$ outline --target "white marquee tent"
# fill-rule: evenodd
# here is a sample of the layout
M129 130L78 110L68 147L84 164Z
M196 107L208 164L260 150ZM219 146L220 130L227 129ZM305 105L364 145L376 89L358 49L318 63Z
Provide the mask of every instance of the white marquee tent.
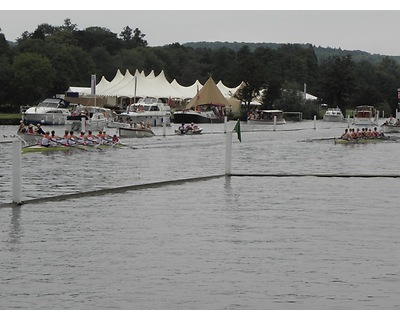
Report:
M160 98L169 98L192 99L203 86L197 79L193 85L187 87L180 85L175 79L171 82L168 81L165 76L164 71L161 71L159 75L155 76L154 71L151 71L149 75L145 76L144 72L135 71L134 76L127 69L124 75L118 68L115 77L111 81L105 80L104 75L96 86L96 96L115 97L119 98L124 97L130 98L146 96ZM217 85L223 95L228 99L233 96L240 87L240 85L234 88L229 88L219 81ZM83 87L70 87L67 92L77 92L81 96L86 96L91 95L91 88Z

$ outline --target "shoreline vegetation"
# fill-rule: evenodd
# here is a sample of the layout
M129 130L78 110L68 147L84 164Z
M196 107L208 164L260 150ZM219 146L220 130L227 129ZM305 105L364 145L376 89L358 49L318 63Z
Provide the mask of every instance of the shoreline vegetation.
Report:
M22 115L19 113L0 113L0 125L17 125L19 124L21 119L22 119Z

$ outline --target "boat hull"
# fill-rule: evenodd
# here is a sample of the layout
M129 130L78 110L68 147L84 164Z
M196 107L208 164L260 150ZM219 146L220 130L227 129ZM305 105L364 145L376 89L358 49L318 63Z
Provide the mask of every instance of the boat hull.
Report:
M376 118L354 118L353 125L358 126L377 126L378 124L378 122Z
M186 112L175 112L173 116L174 117L173 122L177 124L188 123L223 123L224 121L224 117L217 117L212 113L205 113L190 111Z
M87 150L106 149L114 147L121 147L121 145L119 144L101 144L92 146L84 145L76 145L72 146L68 145L69 146L63 145L51 146L47 147L39 145L27 146L22 148L22 152L23 154L27 153L36 152L57 152L61 151L78 150Z
M252 124L269 125L274 125L274 121L263 119L248 119L247 122L248 124ZM276 121L276 125L282 125L286 124L286 122L283 118L282 120L278 120Z
M323 120L327 122L343 122L344 120L343 114L342 116L332 115L324 115Z
M46 114L34 113L25 113L23 118L25 123L33 124L34 125L38 124L45 125L65 125L68 114L60 113L50 113Z
M175 130L175 134L180 135L197 135L201 134L203 129L201 127L200 129L196 129L192 130L182 131L178 129Z
M382 130L386 133L399 133L400 131L400 125L398 124L385 124L381 125Z
M397 141L394 139L389 138L391 137L388 137L384 138L378 138L362 139L364 138L358 139L349 140L341 139L336 139L334 140L335 144L358 144L373 143L377 143L391 141Z
M119 136L119 137L128 138L142 138L151 137L155 135L153 131L150 129L130 128L118 128Z

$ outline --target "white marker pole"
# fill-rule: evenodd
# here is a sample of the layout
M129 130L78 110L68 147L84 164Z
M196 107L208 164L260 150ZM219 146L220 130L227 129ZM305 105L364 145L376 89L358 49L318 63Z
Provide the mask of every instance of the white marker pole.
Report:
M227 133L227 116L224 116L224 133Z
M316 129L316 115L314 115L314 129Z
M12 185L13 192L12 195L12 202L17 204L21 204L21 194L22 190L21 185L21 153L22 155L21 148L21 141L19 140L15 140L17 141L13 141L13 164Z
M225 171L225 175L231 175L231 169L232 151L232 131L227 131L226 134L226 154Z
M273 121L273 131L276 131L276 128L277 116L274 116Z
M163 135L165 138L166 134L166 118L164 117L162 118L163 124Z
M81 132L86 132L86 119L85 117L81 117Z

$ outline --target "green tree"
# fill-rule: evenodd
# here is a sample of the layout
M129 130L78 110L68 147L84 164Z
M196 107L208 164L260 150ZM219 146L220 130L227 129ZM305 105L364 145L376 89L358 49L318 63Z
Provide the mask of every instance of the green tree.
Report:
M355 66L350 55L345 56L335 56L330 58L325 62L321 64L320 71L319 92L323 102L335 107L338 106L344 111L349 105L350 97L354 91L355 83Z
M241 101L245 102L246 108L244 109L248 109L251 101L260 94L260 90L265 86L265 68L254 55L250 50L248 46L244 46L238 51L236 61L233 67L233 71L235 75L235 79L239 84L242 80L244 83L244 87L239 91L238 97ZM247 113L247 110L242 110L242 115Z
M129 42L132 38L132 32L133 30L128 26L126 26L120 34L120 36L125 43Z
M7 104L9 104L11 100L13 90L11 86L10 79L12 79L12 75L13 75L10 62L8 57L4 54L0 54L0 71L1 69L0 76L0 106Z
M13 93L13 102L17 105L33 103L45 98L45 97L53 94L50 89L53 87L55 76L54 70L49 59L35 53L23 53L15 57L15 58L12 68L13 73L12 84L14 88Z
M82 30L73 31L73 35L77 42L79 47L88 52L90 52L91 48L100 46L105 48L110 54L114 55L121 51L124 46L122 40L117 38L117 35L106 28L94 27L90 27Z
M140 47L147 47L148 43L147 42L144 38L146 35L141 32L138 28L135 28L133 32L133 36L131 40L133 44L132 43L133 48Z

